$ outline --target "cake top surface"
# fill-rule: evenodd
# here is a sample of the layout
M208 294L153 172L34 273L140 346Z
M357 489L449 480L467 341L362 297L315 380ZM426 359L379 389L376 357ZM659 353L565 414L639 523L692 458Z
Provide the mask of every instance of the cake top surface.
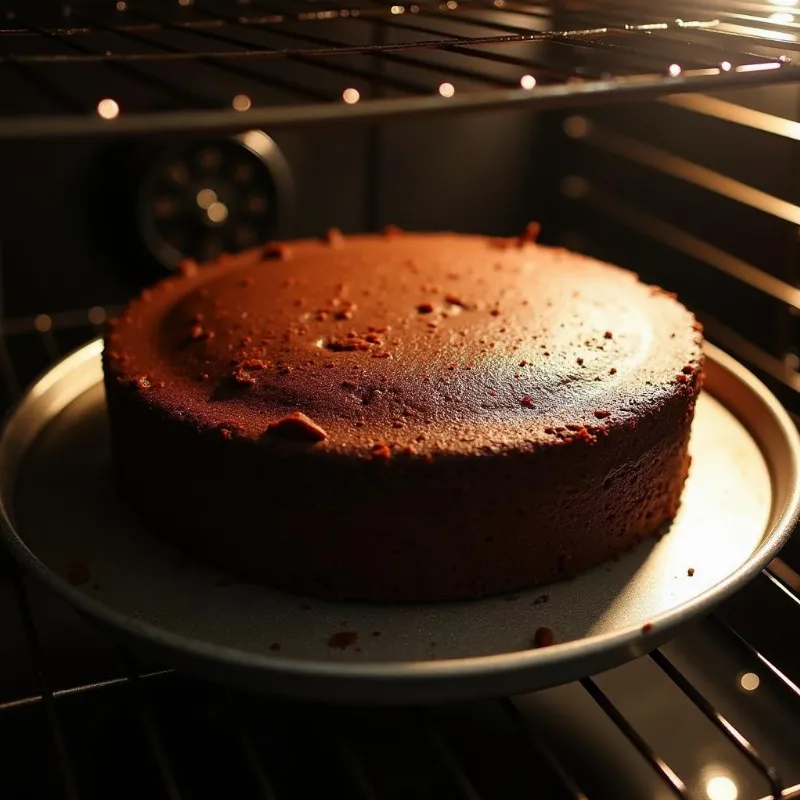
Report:
M321 240L302 240L227 257L204 267L190 266L134 299L108 333L104 357L107 373L154 408L230 438L245 437L284 446L386 457L400 451L410 454L500 452L587 439L656 411L673 395L696 391L702 356L700 327L674 296L640 282L633 273L564 250L537 245L533 226L518 240L450 234L406 234L392 229L381 235L343 236L334 230Z

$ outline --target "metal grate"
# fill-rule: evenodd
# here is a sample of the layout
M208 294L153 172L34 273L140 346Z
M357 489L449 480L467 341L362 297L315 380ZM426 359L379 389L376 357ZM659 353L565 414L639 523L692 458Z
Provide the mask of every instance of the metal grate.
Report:
M87 684L56 685L49 667L50 657L25 580L12 568L5 579L0 571L0 591L13 586L17 606L16 619L6 630L22 629L29 653L34 691L10 698L0 682L0 729L24 741L35 732L42 747L34 756L39 772L53 782L47 791L32 788L39 778L26 772L26 784L3 785L15 769L0 770L0 791L3 797L64 797L73 800L110 796L101 779L123 767L115 737L120 736L137 772L126 789L114 786L114 796L181 798L230 796L268 800L313 796L332 791L336 796L380 800L409 794L398 786L414 777L414 796L476 800L524 796L523 791L542 791L544 796L587 800L592 797L619 797L617 785L598 793L585 784L592 782L570 761L530 707L536 696L492 701L482 710L482 720L494 719L483 747L493 742L489 775L498 780L502 753L510 748L525 767L517 783L487 782L460 740L458 720L450 709L394 711L334 709L282 701L263 701L179 676L167 669L142 669L131 654L113 647L113 675ZM791 785L751 739L749 732L731 721L741 708L723 714L697 678L690 677L680 647L667 646L636 663L650 665L688 700L687 709L709 721L714 736L751 766L759 790L747 798L800 798L800 783ZM95 334L107 310L97 307L84 311L5 322L0 330L0 372L9 399L30 379L30 371L58 356L65 342L71 346ZM699 797L679 769L658 748L601 675L571 687L596 706L633 753L638 753L655 783L647 796ZM737 682L753 676L773 689L778 703L788 708L795 735L800 719L799 663L759 650L744 636L733 608L707 621L698 636L703 642L717 637L738 654ZM738 601L751 607L749 592L757 592L760 606L793 630L800 618L800 575L780 559ZM391 765L391 754L413 745L413 764ZM108 752L95 750L110 736L116 743ZM507 738L498 739L501 726Z
M751 367L800 421L800 366L796 320L800 315L800 295L797 270L800 216L800 198L795 194L792 174L800 128L796 120L798 94L771 95L779 113L749 108L755 96L688 95L665 98L642 109L593 110L563 117L564 138L573 143L568 153L561 153L561 194L565 201L565 225L581 240L584 230L604 244L562 240L569 246L585 249L644 273L649 280L675 290L702 320L707 337Z
M305 3L250 0L238 4L185 0L168 5L122 0L114 4L81 3L67 6L58 15L30 10L26 4L8 12L0 30L0 90L6 100L0 113L0 138L209 130L231 130L377 118L387 116L520 106L543 109L696 91L798 80L791 56L800 46L795 19L764 4L751 2L671 2L668 7L639 0L569 0L535 4L513 0L453 0L390 5L375 2L313 11Z

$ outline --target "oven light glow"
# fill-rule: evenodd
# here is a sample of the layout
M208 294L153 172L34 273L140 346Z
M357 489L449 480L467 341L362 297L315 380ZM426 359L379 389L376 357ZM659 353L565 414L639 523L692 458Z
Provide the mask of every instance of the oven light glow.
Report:
M33 323L35 330L40 333L45 333L51 330L52 326L52 320L50 316L46 314L39 314L34 318Z
M728 61L725 61L721 62L720 67L722 71L727 72L731 70L732 68L732 64Z
M443 97L448 98L452 97L455 93L455 89L453 84L446 82L439 85L439 94Z
M723 775L718 775L709 779L706 783L705 787L707 797L711 800L737 800L739 794L737 785L730 777Z
M590 122L586 117L575 115L567 118L563 124L563 129L567 136L573 139L581 139L586 137L590 131Z
M447 9L450 10L455 10L458 8L458 4L457 0L448 0L446 4Z
M671 64L668 71L671 77L677 77L682 73L682 68L677 64Z
M228 209L226 205L220 202L215 202L210 205L206 211L208 218L212 223L219 224L224 222L228 216Z
M199 191L196 196L196 202L199 207L204 210L207 210L218 201L218 197L215 191L209 188L204 188Z
M354 104L360 101L360 94L358 90L351 87L344 90L342 97L345 103L350 104Z
M748 692L752 692L759 688L760 683L760 679L758 675L751 672L746 672L740 678L740 684L742 689Z
M100 117L106 120L110 120L115 118L119 115L120 109L118 103L114 100L110 98L106 98L97 103L97 112Z
M232 105L235 110L242 112L249 110L253 104L251 100L246 94L238 94L233 98Z
M741 65L736 68L736 72L752 72L776 69L780 69L783 63L775 62L765 62L767 63L749 64Z
M87 316L90 323L94 325L100 325L104 323L106 319L106 310L101 306L94 306L89 309Z
M172 182L179 184L185 184L189 178L189 174L185 165L180 163L173 163L167 169L167 174Z
M536 79L532 75L526 74L521 77L520 82L523 89L529 90L533 89L536 85Z
M126 10L127 8L127 3L123 0L119 0L116 4L116 9L121 12Z
M791 24L794 20L794 15L790 13L784 12L777 12L770 15L769 20L772 22L780 24Z
M405 8L400 5L393 5L390 10L392 15L400 15L405 13Z
M193 0L178 0L178 4L183 7L185 7L189 6L193 4Z

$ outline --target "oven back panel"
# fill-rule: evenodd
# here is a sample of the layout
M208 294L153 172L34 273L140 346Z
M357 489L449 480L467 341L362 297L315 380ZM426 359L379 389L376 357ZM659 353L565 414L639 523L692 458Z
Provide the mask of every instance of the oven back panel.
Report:
M320 128L276 133L273 138L287 161L293 186L293 196L280 197L271 236L278 238L315 236L333 226L347 232L373 230L390 223L410 229L480 231L492 234L510 234L520 230L543 207L546 194L537 173L537 119L523 111L471 116L467 127L463 118L410 121L395 125L352 126L329 131ZM0 149L0 169L6 188L0 197L0 237L5 315L15 317L123 302L132 292L166 273L139 244L134 216L135 180L131 173L141 150L179 146L181 140L174 137L154 142L142 139L110 145L98 140L65 139L52 142L5 143Z

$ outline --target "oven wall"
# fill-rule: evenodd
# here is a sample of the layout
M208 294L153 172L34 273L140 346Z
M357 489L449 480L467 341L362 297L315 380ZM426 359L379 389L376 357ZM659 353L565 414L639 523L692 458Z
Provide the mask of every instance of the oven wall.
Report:
M496 234L515 233L546 206L543 159L538 148L540 119L517 111L372 125L276 132L273 136L288 162L294 186L294 200L281 199L274 237L314 236L335 225L347 233L375 229L388 223L425 230L448 229ZM123 302L133 291L165 274L139 247L134 231L132 203L135 177L129 168L145 145L158 147L162 142L132 141L109 143L83 140L7 143L0 148L0 170L6 187L0 194L0 236L4 314L13 317Z
M798 108L800 95L793 85L724 93L714 96L692 95L648 103L568 112L561 117L562 142L558 184L558 240L566 246L590 253L638 271L643 278L676 292L703 319L708 337L756 370L791 410L798 413L800 321L800 294L798 290L798 234L800 230L800 181Z

